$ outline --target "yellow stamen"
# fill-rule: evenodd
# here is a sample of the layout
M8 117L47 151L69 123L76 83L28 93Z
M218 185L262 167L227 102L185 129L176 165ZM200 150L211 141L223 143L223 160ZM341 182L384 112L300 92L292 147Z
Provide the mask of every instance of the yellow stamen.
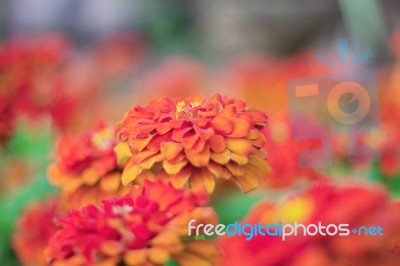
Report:
M302 196L304 197L299 197L288 201L271 213L266 213L261 220L266 221L270 221L271 219L274 221L280 221L286 223L290 223L299 222L297 223L305 222L310 218L315 208L314 201L310 198L306 196Z
M92 139L93 145L102 149L106 149L107 148L111 145L112 141L113 132L110 128L106 128L98 132L96 132Z
M186 102L182 100L183 101L178 102L176 106L176 113L178 113L182 112L185 106L186 106Z

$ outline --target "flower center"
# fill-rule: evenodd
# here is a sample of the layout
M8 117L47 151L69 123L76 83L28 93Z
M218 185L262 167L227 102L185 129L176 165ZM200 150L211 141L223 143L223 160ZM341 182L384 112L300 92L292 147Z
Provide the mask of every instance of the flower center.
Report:
M201 105L201 102L195 101L189 103L184 100L180 101L176 104L176 118L179 119L189 119L197 117L198 111L196 107L197 107Z
M270 221L271 219L275 222L282 221L280 222L288 223L301 222L299 223L305 222L310 218L315 208L314 201L310 197L304 196L294 199L292 199L282 205L277 209L269 213L264 213L262 220L265 222Z
M96 132L92 139L92 142L94 146L100 149L107 149L111 147L113 138L113 133L111 129L110 128L106 128L98 132Z

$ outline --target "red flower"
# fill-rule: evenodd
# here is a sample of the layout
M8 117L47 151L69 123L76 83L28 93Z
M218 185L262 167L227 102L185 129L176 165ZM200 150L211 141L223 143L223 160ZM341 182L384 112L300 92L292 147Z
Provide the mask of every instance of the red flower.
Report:
M364 185L342 185L334 186L328 183L319 183L304 192L289 198L280 203L265 202L254 209L243 222L248 223L260 223L264 225L279 222L292 224L296 222L306 225L322 223L323 225L336 224L350 224L350 229L362 226L381 226L384 231L384 236L359 236L352 233L348 236L326 236L318 235L305 237L301 234L290 236L284 241L278 236L254 236L250 241L246 241L245 236L225 237L221 242L225 255L220 264L232 266L245 264L252 265L273 266L282 265L295 266L302 265L306 266L319 265L346 265L350 263L357 265L398 265L399 258L389 249L395 249L394 241L399 240L400 218L399 205L391 204L386 191L379 188L369 187Z
M217 94L206 100L198 96L187 98L179 98L175 99L165 98L155 101L144 107L134 106L128 113L120 125L119 137L122 142L117 146L116 151L120 162L127 162L122 178L123 184L127 184L139 178L161 178L169 180L176 187L181 188L185 186L189 186L196 189L205 187L210 194L214 190L215 182L214 178L220 178L233 181L245 192L255 189L270 171L262 148L265 142L264 129L267 123L267 117L263 112L247 108L244 101L225 97Z
M95 87L89 84L82 84L82 81L76 81L76 76L72 77L68 64L69 45L66 39L58 35L47 35L39 37L19 37L8 40L0 46L0 109L3 105L2 103L5 99L12 108L14 115L19 114L26 115L37 123L38 118L46 117L50 117L57 128L64 130L71 125L72 116L75 112L79 104L81 104L88 91Z
M193 218L201 222L216 223L216 214L209 208L199 207L207 201L207 195L203 193L196 193L177 189L159 180L155 182L145 181L144 186L133 186L130 194L123 197L105 201L98 207L91 205L85 207L80 211L72 211L69 215L58 220L61 229L52 237L46 251L47 257L51 265L162 265L172 258L183 265L211 265L217 254L217 250L211 242L204 240L199 240L187 238L187 222Z
M12 244L17 255L20 261L23 265L42 266L47 265L44 254L45 249L51 236L56 232L57 228L53 222L54 218L61 214L65 211L65 208L60 205L55 198L50 198L42 202L34 202L29 205L18 220L16 224L14 234L12 240Z
M16 119L16 114L11 100L5 95L1 95L1 90L0 92L0 148L6 146L14 131Z

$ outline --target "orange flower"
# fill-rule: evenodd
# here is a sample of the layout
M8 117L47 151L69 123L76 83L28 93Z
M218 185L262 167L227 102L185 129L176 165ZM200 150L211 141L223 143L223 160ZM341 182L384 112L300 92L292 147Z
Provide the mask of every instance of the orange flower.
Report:
M262 148L265 142L264 128L267 123L267 117L263 112L247 108L245 101L224 97L217 94L206 100L199 96L194 96L190 98L179 98L175 99L165 98L155 101L144 107L134 106L128 113L120 125L119 136L121 141L116 148L119 162L127 163L122 176L122 181L124 185L143 178L161 178L169 180L175 187L180 188L187 186L196 189L205 187L210 194L214 190L215 182L214 178L220 178L233 181L245 192L255 189L261 180L265 178L270 171Z
M328 69L324 64L315 59L315 53L312 51L304 51L287 58L269 57L259 54L249 54L236 57L227 64L223 70L218 82L217 87L229 88L229 92L239 97L244 97L249 105L259 108L265 111L270 115L287 112L287 102L286 83L288 79L326 74Z
M246 236L225 237L220 241L225 254L221 264L232 266L245 264L250 265L274 266L278 265L299 266L323 266L346 265L350 263L357 265L384 265L393 266L398 265L399 258L396 254L400 229L400 219L399 204L391 203L385 190L363 184L359 185L340 185L336 186L324 181L315 185L308 190L285 200L280 203L264 202L255 208L242 223L254 224L259 222L263 225L280 222L291 224L295 222L306 225L319 223L323 225L336 224L349 224L350 230L364 226L381 226L383 230L383 236L359 236L351 233L347 236L324 236L320 235L304 237L301 232L296 236L290 236L284 241L278 236L264 236L256 235L249 241L245 240Z
M100 124L96 130L87 132L75 138L69 137L64 137L60 140L57 148L55 152L58 161L52 164L49 169L50 180L56 185L61 187L66 198L71 201L72 207L77 208L89 204L96 204L103 200L126 194L128 191L126 187L122 186L120 181L122 170L117 164L116 156L113 150L117 142L115 137L113 128Z
M203 192L194 192L176 189L169 184L165 184L160 179L155 182L145 181L143 186L133 186L130 194L123 197L105 201L99 206L90 205L85 207L80 211L71 211L68 216L58 219L61 229L50 239L46 254L51 265L83 266L88 265L162 265L172 259L183 265L211 265L218 253L216 246L211 241L188 238L187 223L194 218L199 222L216 224L216 215L211 208L199 207L207 202L207 194Z
M51 236L56 232L57 228L53 222L54 218L61 214L64 210L55 198L49 198L42 202L34 202L29 205L16 223L15 230L12 240L13 247L20 261L24 265L41 266L47 265L44 254L45 249Z

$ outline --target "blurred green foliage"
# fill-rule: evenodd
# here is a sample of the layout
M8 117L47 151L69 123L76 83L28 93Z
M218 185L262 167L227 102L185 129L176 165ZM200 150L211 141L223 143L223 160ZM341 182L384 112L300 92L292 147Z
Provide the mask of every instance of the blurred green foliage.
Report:
M50 126L43 128L39 132L34 132L25 125L21 125L17 130L6 149L1 154L0 168L11 159L21 159L26 160L28 164L33 166L32 170L27 179L28 181L19 188L0 196L0 208L1 212L0 223L0 265L5 265L9 266L18 264L10 246L10 240L13 230L13 226L15 221L28 202L33 200L42 198L51 192L55 190L49 183L47 179L46 173L49 160L49 154L53 146L54 140L51 131ZM1 178L12 178L14 177L2 176Z

